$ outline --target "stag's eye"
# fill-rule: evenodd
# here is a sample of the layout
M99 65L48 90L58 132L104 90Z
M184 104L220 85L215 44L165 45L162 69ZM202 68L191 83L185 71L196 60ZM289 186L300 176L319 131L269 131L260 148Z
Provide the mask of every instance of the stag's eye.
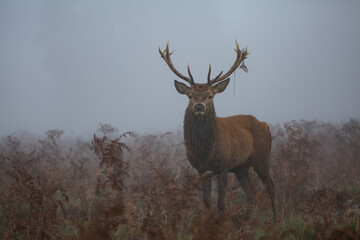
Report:
M187 96L190 98L188 99L192 99L192 96L191 95Z
M208 99L212 99L213 96L209 96Z

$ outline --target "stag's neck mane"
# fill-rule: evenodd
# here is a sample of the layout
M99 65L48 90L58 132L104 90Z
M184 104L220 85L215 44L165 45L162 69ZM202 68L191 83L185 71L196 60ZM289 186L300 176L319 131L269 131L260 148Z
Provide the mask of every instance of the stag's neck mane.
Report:
M184 124L184 136L185 144L187 151L191 153L195 157L203 158L210 155L214 149L215 143L218 133L218 128L216 118L215 110L213 109L207 111L204 115L200 116L196 116L193 111L187 109L185 113Z

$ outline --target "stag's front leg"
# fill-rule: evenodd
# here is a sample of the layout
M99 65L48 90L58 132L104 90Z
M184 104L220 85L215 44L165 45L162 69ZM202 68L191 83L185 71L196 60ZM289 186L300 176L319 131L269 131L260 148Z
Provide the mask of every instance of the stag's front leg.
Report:
M212 184L212 180L211 176L206 176L202 181L203 196L203 200L206 207L206 208L210 209L211 205L211 194Z
M217 206L219 211L221 211L221 212L226 210L225 201L225 195L228 179L228 174L227 172L225 173L221 173L221 174L217 176L218 184L218 202Z

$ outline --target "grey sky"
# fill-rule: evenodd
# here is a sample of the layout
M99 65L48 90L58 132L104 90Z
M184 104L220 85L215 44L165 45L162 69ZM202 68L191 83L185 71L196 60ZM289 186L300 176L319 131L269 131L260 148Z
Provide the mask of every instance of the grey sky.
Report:
M252 54L245 60L250 72L236 71L235 95L233 76L227 91L215 97L215 105L218 116L241 114L252 114L261 120L273 123L302 119L340 122L360 115L360 1L245 1L85 1L57 1L37 0L27 1L1 0L0 8L0 135L10 134L18 130L41 132L55 128L76 134L95 131L100 123L109 123L123 131L152 132L172 131L181 128L187 99L174 90L173 80L177 78L169 69L158 53L158 46L164 47L169 39L171 49L175 49L172 59L177 69L185 73L188 63L197 82L205 82L210 62L214 75L223 70L228 71L235 58L235 39Z

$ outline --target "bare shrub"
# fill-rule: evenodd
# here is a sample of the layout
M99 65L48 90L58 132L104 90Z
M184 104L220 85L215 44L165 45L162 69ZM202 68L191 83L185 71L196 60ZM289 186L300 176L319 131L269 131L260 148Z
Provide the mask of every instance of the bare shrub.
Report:
M205 209L202 202L201 185L204 176L199 176L186 160L182 132L135 136L132 132L121 134L109 124L102 124L92 139L66 139L62 130L50 130L41 139L24 140L18 135L5 137L0 140L0 214L0 238L5 239L208 239L355 239L359 237L359 208L360 204L359 173L360 125L358 120L353 119L341 125L316 122L294 121L273 127L272 174L277 186L279 214L278 224L271 224L270 203L267 195L255 174L251 174L251 179L258 182L257 206L251 216L247 215L246 196L234 177L230 175L226 198L228 211L223 213Z

